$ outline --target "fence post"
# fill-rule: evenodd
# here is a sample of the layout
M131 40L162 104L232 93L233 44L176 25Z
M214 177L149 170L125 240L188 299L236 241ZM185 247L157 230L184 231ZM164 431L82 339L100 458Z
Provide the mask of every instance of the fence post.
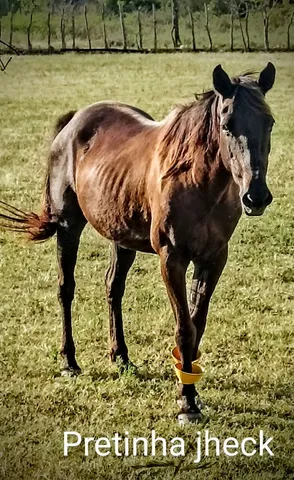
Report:
M13 24L14 14L13 10L11 10L10 19L10 29L9 40L9 44L12 45L13 37L13 29L14 25Z
M181 41L179 31L179 1L177 0L172 0L171 4L172 10L172 27L171 34L173 42L174 48L176 48L180 46L181 45Z
M33 21L33 16L35 11L36 5L34 0L33 0L33 4L32 8L30 12L30 18L29 23L27 29L27 38L28 50L30 51L32 50L31 35L31 29Z
M143 49L143 38L142 31L141 14L141 7L139 7L137 11L138 28L137 41L138 49L141 50Z
M231 0L230 7L230 51L233 52L234 48L234 14L233 1Z
M75 16L73 12L72 15L72 30L71 28L72 36L72 49L75 49L76 47L76 37L75 20Z
M157 50L157 26L156 9L154 2L152 5L153 19L153 24L154 42L154 52L158 51Z
M212 40L209 28L209 24L208 13L207 5L208 4L204 3L205 15L205 26L207 33L209 41L209 51L212 51Z
M92 48L90 33L89 29L88 18L88 13L87 4L85 4L84 9L84 14L86 30L88 40L89 50L93 49Z
M290 35L290 31L293 20L294 15L294 11L292 11L287 27L287 50L290 51L291 51L291 46Z
M47 19L47 27L48 31L47 36L47 41L48 51L50 51L52 49L51 44L51 14L52 14L50 9L48 10Z
M190 4L188 7L188 11L190 20L191 27L192 39L192 48L195 53L196 50L196 46L195 33L195 29L193 13L192 12Z
M245 37L242 22L240 10L240 6L237 4L236 0L234 0L235 2L234 6L237 13L237 15L239 22L240 30L242 38L243 45L244 47L244 51L247 52L247 46ZM247 11L247 5L246 8L245 15L246 17Z
M119 9L120 19L122 35L123 43L123 49L126 50L127 48L127 38L125 25L124 18L123 7L121 1L118 2Z
M102 6L102 18L103 32L104 44L104 48L107 49L109 48L107 37L106 27L105 20L105 5L103 1Z
M247 49L250 53L251 48L250 45L249 28L249 6L247 2L246 3L245 2L246 6L245 25L245 31L247 43Z
M61 40L62 45L62 49L66 49L65 29L65 9L63 8L60 22Z

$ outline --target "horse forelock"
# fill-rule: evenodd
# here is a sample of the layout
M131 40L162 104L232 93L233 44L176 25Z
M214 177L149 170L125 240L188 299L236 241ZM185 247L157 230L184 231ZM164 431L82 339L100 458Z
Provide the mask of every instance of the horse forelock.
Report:
M260 113L271 116L272 115L271 110L269 106L265 100L265 98L259 87L258 83L251 73L240 75L241 76L232 79L232 83L236 86L236 92L234 98L234 103L241 107L252 110L256 113Z

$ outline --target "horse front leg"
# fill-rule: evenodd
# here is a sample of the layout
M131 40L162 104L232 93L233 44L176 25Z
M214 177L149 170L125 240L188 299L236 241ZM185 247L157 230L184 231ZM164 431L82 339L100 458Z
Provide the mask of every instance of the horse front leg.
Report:
M119 246L115 243L113 243L112 248L110 265L107 271L105 280L107 299L109 307L109 319L110 349L110 357L112 361L118 361L122 362L122 369L128 369L135 366L130 361L128 355L128 350L125 341L123 328L122 309L122 300L125 289L125 283L128 272L132 265L136 256L136 252Z
M175 340L179 350L182 367L182 370L188 373L192 373L192 362L196 339L196 330L190 316L186 291L186 273L189 261L183 257L177 252L169 252L164 248L160 253L162 275L173 310L175 316L176 324ZM179 421L189 422L193 423L201 417L200 411L195 402L195 388L194 384L179 384L179 403L181 406L181 410L179 414Z
M193 352L193 360L195 360L203 334L205 330L209 304L212 295L227 261L228 252L228 248L227 246L219 252L210 262L204 265L194 264L194 272L191 289L190 298L190 313L192 321L196 329L196 340Z

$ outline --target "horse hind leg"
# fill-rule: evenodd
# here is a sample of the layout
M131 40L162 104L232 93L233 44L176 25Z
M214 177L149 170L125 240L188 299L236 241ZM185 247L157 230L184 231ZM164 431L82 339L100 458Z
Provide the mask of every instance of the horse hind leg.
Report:
M124 337L122 313L122 299L124 294L126 277L136 257L136 252L132 250L126 249L114 243L113 242L112 248L110 265L105 277L107 299L109 307L109 319L110 349L110 356L111 360L120 362L120 368L123 370L127 370L134 367L128 356L128 351Z
M63 196L63 208L57 228L57 249L58 271L58 298L62 312L62 323L63 329L61 350L60 352L63 358L63 363L62 374L71 376L81 372L80 368L77 363L75 356L75 347L72 332L72 320L71 307L74 296L75 286L74 272L76 263L79 244L81 234L87 222L78 204L77 197L69 187Z

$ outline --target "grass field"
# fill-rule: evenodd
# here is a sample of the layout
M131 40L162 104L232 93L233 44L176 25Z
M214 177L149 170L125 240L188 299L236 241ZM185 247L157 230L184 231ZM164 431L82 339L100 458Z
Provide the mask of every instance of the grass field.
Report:
M276 121L272 136L272 151L267 181L275 201L261 218L242 218L230 245L230 257L211 304L208 326L202 348L206 374L198 389L207 406L205 423L180 427L177 422L176 388L170 353L173 344L174 320L160 276L158 258L140 254L130 274L124 304L126 336L131 358L139 367L138 374L119 377L115 367L108 362L108 319L104 288L104 273L108 264L109 244L88 227L83 234L76 273L77 288L74 309L74 333L77 349L77 358L84 374L74 379L60 378L58 353L61 330L59 308L56 297L55 239L41 245L29 245L12 233L0 233L0 363L0 477L7 480L116 479L179 479L286 480L294 478L293 364L294 252L293 246L294 216L293 122L294 100L294 55L183 54L168 56L103 56L21 57L13 59L5 74L1 74L0 105L0 198L24 209L38 210L50 136L55 119L62 113L102 99L114 99L136 105L160 120L174 104L193 99L193 94L211 87L211 71L218 62L232 75L248 69L261 70L270 59L277 67L276 85L268 96ZM153 458L108 456L102 459L91 450L87 458L80 447L63 458L63 431L74 430L85 436L111 436L116 432L133 436L149 436L151 429L168 439L177 435L193 443L199 430L209 429L210 433L223 440L227 437L257 437L260 429L273 438L272 447L275 457L210 456L196 465L190 453L174 478L174 469L161 467L135 471L132 466L144 465ZM179 461L170 457L156 461ZM188 466L198 470L182 470Z

